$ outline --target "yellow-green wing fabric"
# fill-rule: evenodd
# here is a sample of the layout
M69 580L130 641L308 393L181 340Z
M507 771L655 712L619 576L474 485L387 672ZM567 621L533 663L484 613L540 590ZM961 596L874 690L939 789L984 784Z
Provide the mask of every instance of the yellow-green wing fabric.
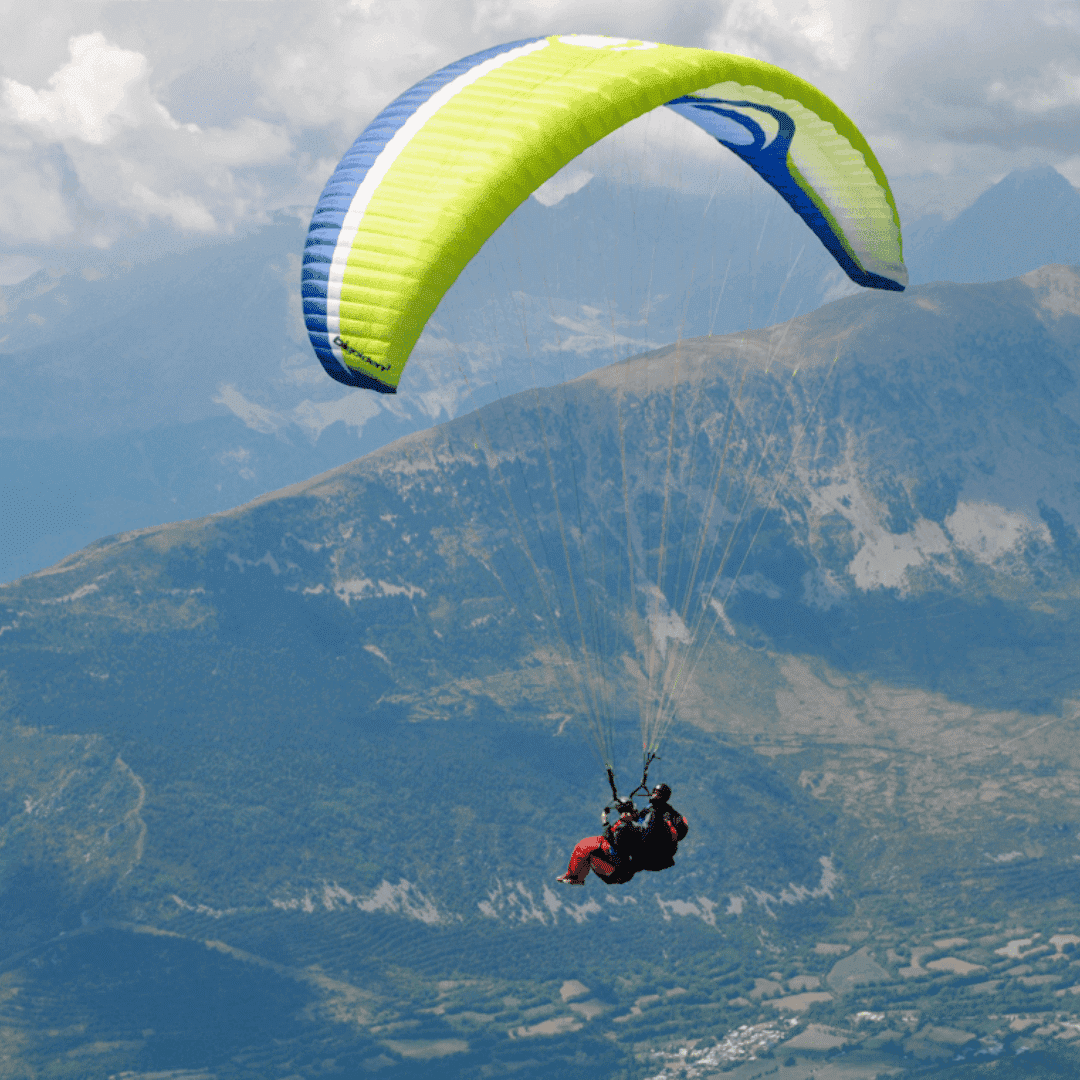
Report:
M638 116L666 103L747 160L813 228L851 278L869 287L902 289L906 283L897 212L883 172L855 126L819 91L782 69L734 55L617 38L567 35L513 42L458 61L417 84L380 113L351 147L328 182L313 215L304 258L302 287L307 328L316 352L329 374L345 384L394 393L411 350L447 289L506 217L536 189L586 148Z

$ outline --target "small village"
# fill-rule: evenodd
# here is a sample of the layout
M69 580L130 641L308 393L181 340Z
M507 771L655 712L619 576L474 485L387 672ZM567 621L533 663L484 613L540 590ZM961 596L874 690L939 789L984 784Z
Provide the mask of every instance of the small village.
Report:
M716 1070L737 1063L755 1060L792 1035L799 1023L798 1019L790 1018L759 1024L745 1024L724 1036L721 1041L711 1046L698 1048L697 1041L673 1051L653 1051L651 1056L663 1061L663 1068L648 1080L692 1080L709 1075Z

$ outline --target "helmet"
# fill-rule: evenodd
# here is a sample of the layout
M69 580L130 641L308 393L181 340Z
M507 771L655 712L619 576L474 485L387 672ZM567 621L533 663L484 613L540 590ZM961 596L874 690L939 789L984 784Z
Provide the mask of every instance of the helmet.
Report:
M661 783L654 787L650 795L650 800L666 802L671 794L671 788L666 784Z

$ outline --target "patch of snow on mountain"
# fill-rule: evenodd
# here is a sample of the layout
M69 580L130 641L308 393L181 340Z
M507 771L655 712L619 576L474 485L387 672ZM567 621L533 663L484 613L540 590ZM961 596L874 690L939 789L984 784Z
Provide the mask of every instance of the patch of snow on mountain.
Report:
M317 441L322 432L331 425L340 421L348 427L355 428L359 436L368 421L380 413L381 407L375 396L368 392L358 390L339 399L316 402L305 399L293 409L293 422L302 429L313 442Z
M1032 522L1024 513L1010 511L998 505L982 502L959 502L954 512L945 519L945 524L955 545L980 563L990 564L1036 540L1048 546L1051 542L1050 532L1045 524Z
M537 903L532 892L521 882L505 883L499 879L493 889L489 890L487 900L478 903L478 907L482 914L490 918L522 923L536 921L547 926L548 917ZM553 917L558 907L557 896L553 908L549 889L545 888L544 904Z
M194 904L186 901L174 893L171 898L174 902L181 910L207 916L211 918L218 919L228 915L235 914L237 910L236 908L216 909L202 903Z
M95 583L89 583L78 588L71 593L60 597L43 599L38 602L44 605L53 605L73 602L83 598L87 595L99 590L99 585Z
M694 916L699 918L708 925L715 927L716 923L715 909L717 905L706 897L699 896L692 901L676 900L665 900L659 897L656 898L665 921L671 921L672 915L687 916Z
M876 588L895 588L903 596L908 590L908 570L926 564L932 556L951 556L951 550L948 539L938 524L921 517L906 534L893 534L880 525L868 529L863 535L863 545L847 568L859 588L866 591ZM936 567L949 577L956 577L955 573L940 564Z
M287 420L279 413L250 401L233 385L223 384L211 401L229 409L246 427L263 434L275 434L287 425Z
M324 430L339 421L361 434L366 423L382 411L383 406L372 394L357 390L340 397L319 401L305 398L287 412L271 409L250 400L233 384L222 384L212 399L213 403L224 406L248 428L262 434L276 435L292 425L300 428L314 444Z
M380 580L378 584L383 596L392 596L403 595L407 597L411 600L414 596L418 595L426 597L427 593L423 588L410 584L400 585L396 585Z
M648 584L648 622L653 641L663 658L666 654L667 641L672 640L687 644L690 640L690 633L685 623L677 613L671 609L664 594L654 585Z
M839 880L839 874L834 867L831 856L821 856L818 861L821 868L821 874L818 884L812 887L790 883L777 896L772 893L752 888L747 888L755 902L770 915L774 915L772 905L779 904L792 905L814 899L833 899L833 890ZM741 915L745 905L745 897L731 895L725 914ZM676 915L684 912L676 911Z
M359 909L367 912L382 911L392 913L399 913L430 925L439 923L442 919L433 902L423 895L418 888L405 879L401 879L397 885L393 885L384 879L371 896L363 900L353 900Z
M619 333L611 317L611 313L592 306L581 304L576 311L550 314L550 323L559 328L552 332L556 337L541 344L541 352L572 352L580 356L625 347L643 351L659 348L663 343L650 340L646 337ZM624 320L618 320L622 325L629 325Z
M729 578L721 577L718 581L715 591L724 596L725 600L744 592L761 595L774 600L782 598L784 591L773 581L759 572L741 573L737 578Z
M714 611L721 623L726 633L733 638L737 635L734 627L727 615L723 606L719 600L714 597L709 600L709 607Z
M256 560L247 559L235 553L230 553L226 558L226 562L236 566L243 573L247 567L267 566L274 576L278 576L282 571L281 567L270 551L267 551L262 557Z
M1066 315L1080 316L1080 272L1077 268L1050 264L1041 267L1023 275L1021 279L1034 291L1039 294L1039 305L1056 318Z
M597 900L591 896L582 903L570 902L569 896L581 896L581 891L569 890L565 893L556 893L545 883L542 887L540 904L536 900L532 891L521 881L508 883L500 879L488 892L487 899L479 902L478 908L484 917L515 923L538 922L543 925L557 925L561 916L567 916L580 925L592 915L601 913L602 909Z
M808 499L812 529L827 516L838 515L849 523L857 551L846 568L858 589L865 592L882 588L896 589L903 597L909 590L909 570L928 565L950 579L957 580L958 574L948 537L937 523L920 517L906 533L893 533L886 525L887 511L863 485L858 475L856 437L849 431L843 460L831 470L811 476L809 470L799 470L803 491Z
M395 885L384 879L369 896L358 896L336 883L324 883L321 889L305 889L301 896L271 899L272 906L280 910L313 913L318 906L327 911L338 911L351 906L365 912L381 912L401 915L432 925L445 921L434 903L409 881L403 878Z
M405 596L411 600L417 595L426 596L426 592L423 588L410 584L397 585L381 580L375 582L366 578L352 578L335 582L334 593L348 606L352 600L364 598L365 592L375 596ZM316 591L309 588L308 592Z

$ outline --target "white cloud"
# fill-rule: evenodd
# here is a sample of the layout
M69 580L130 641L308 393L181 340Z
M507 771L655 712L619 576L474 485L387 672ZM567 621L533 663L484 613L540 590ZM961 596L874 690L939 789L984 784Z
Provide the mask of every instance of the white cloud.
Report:
M1065 68L1062 64L1056 62L1049 65L1035 76L1011 83L996 80L988 89L988 99L992 102L1006 102L1021 112L1042 113L1080 104L1080 73Z
M137 203L142 205L148 214L170 220L180 229L207 233L215 231L216 223L209 211L194 198L180 193L164 196L154 192L137 180L131 187L131 193Z
M1070 157L1056 166L1058 171L1076 187L1080 187L1080 154Z
M48 161L38 163L21 161L18 155L0 155L0 167L3 171L3 178L0 182L0 236L11 238L20 243L48 243L57 241L71 233L74 225L61 191L61 180L53 163Z
M10 243L67 242L105 247L156 219L181 234L228 233L246 222L265 220L273 204L267 207L267 170L280 173L284 161L289 191L296 189L296 164L304 173L312 167L306 158L294 154L290 135L282 125L241 115L225 128L177 122L160 99L153 83L153 65L144 53L120 46L102 31L71 35L67 42L68 60L48 75L40 88L10 76L0 82L0 237Z
M778 64L786 54L810 55L819 65L845 71L856 59L860 36L865 34L866 24L873 19L874 6L863 3L833 2L826 0L735 0L726 9L713 29L711 47L770 60Z
M12 285L22 281L43 267L41 262L33 257L16 255L0 256L0 285Z
M756 56L792 70L827 92L859 124L889 176L904 216L937 211L950 218L1010 169L1035 164L1057 164L1080 149L1080 102L1071 99L1069 80L1059 81L1056 72L1074 72L1080 32L1074 5L1046 0L1023 4L988 4L979 0L902 0L893 4L836 0L736 0L716 17L707 42L710 47ZM1036 124L1021 105L1045 105L1054 123Z
M326 0L314 6L271 1L259 4L173 5L80 4L8 5L0 17L6 48L0 103L0 239L10 244L106 244L157 220L180 232L224 234L265 219L276 207L313 203L335 160L377 112L408 86L446 63L493 44L542 33L619 34L738 52L774 62L821 86L863 129L890 176L905 214L935 211L951 216L1012 167L1050 163L1074 180L1080 151L1080 20L1073 0L987 4L978 0L746 0L667 6L635 0L452 0ZM699 187L739 175L705 136L677 117L659 116L637 123L582 157L544 193L564 196L588 172L633 183Z
M188 129L198 134L197 151L205 161L230 167L274 164L287 156L291 150L291 142L284 128L251 118L240 118L232 129L210 128L200 132L193 124Z
M149 95L145 84L149 69L145 56L113 45L99 32L72 37L69 42L70 60L50 76L47 89L37 91L10 78L2 79L2 100L6 118L16 123L39 128L52 140L74 138L93 145L101 145L113 138L119 125L137 127L148 121L177 127L168 112Z

